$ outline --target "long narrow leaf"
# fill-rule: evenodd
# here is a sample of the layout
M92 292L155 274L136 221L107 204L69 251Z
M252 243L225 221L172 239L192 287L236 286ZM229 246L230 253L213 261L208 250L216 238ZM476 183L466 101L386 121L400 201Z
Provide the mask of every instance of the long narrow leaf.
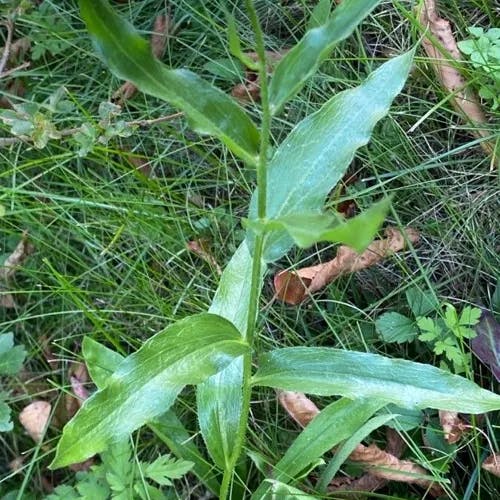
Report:
M349 36L357 25L379 4L381 0L345 0L336 7L329 21L322 25L307 32L302 39L279 63L274 72L269 89L269 97L272 113L277 113L286 101L293 97L304 85L307 79L315 73L321 62L325 60L332 49L336 44Z
M414 51L410 51L385 63L370 75L365 82L358 87L337 94L320 108L317 112L304 119L296 126L277 150L270 163L267 176L267 218L272 219L307 212L319 212L323 206L326 196L344 175L357 149L368 142L375 124L386 115L394 98L402 89L410 68ZM265 260L274 261L281 257L291 248L293 241L286 231L275 231L267 237L265 245ZM251 204L249 219L256 219L257 194L255 192Z
M271 110L274 114L281 108L283 104L297 93L303 86L308 78L315 73L319 65L328 55L334 45L348 37L359 23L370 13L381 0L344 0L341 4L336 7L330 19L324 24L308 31L295 47L287 53L277 66L271 81L269 90Z
M183 69L171 70L154 57L146 41L139 36L131 25L115 13L106 0L80 0L81 13L94 43L102 58L116 76L132 82L141 90L151 95L165 100L186 113L196 131L216 136L222 141L236 154L250 163L254 163L258 154L259 134L257 128L245 112L232 98L191 72Z
M429 365L398 359L392 359L375 354L341 350L329 348L293 347L272 351L262 357L258 371L254 377L254 385L267 386L289 390L321 395L340 395L351 398L374 398L408 408L432 408L469 413L481 413L500 409L500 396L481 388L471 381Z
M354 450L358 444L368 436L371 432L385 424L396 415L384 414L382 415L378 415L370 419L351 435L344 443L335 450L335 455L321 475L317 485L317 489L322 492L326 492L327 487L330 483L340 468L342 464Z
M193 472L214 494L218 494L220 487L211 467L207 463L181 422L172 409L171 409L147 425L168 447L177 457L194 463ZM89 337L85 337L82 346L82 353L89 373L93 381L99 389L103 389L111 376L125 358L118 353L110 349Z
M225 319L212 314L204 313L177 322L151 338L135 353L126 358L118 367L102 390L97 392L85 402L78 414L65 426L52 467L56 468L82 461L95 454L103 451L112 443L122 440L139 427L168 410L183 387L188 384L197 384L223 369L236 358L248 351L248 346L233 325Z
M377 400L366 400L360 399L353 401L346 399L341 399L324 408L306 427L297 438L274 468L273 478L284 483L289 483L310 464L340 442L348 438L364 424L366 420L385 404ZM265 497L270 488L269 483L263 482L253 495L252 499L257 500Z
M226 369L211 377L197 387L197 403L200 428L208 450L215 463L224 469L230 460L238 434L239 423L242 409L242 394L243 358L237 358ZM252 259L245 240L235 253L226 267L222 276L215 296L209 311L224 317L233 323L244 336L247 322L250 293Z

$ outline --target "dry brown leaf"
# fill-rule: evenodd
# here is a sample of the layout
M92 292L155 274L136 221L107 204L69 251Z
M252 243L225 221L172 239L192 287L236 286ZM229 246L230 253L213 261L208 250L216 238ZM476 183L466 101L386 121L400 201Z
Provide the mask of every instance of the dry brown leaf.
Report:
M86 461L69 465L68 468L74 472L85 472L89 470L95 463L95 459L92 457L86 460Z
M164 13L156 17L153 27L153 32L151 36L151 49L152 53L156 58L161 59L164 54L168 37L172 29L172 25L170 17ZM122 105L127 100L132 98L138 90L136 86L127 80L113 95L111 100L117 104Z
M287 412L301 427L305 427L319 412L319 410L313 402L302 393L290 391L278 391L278 399L280 403Z
M73 417L82 405L85 400L90 396L85 386L85 384L89 382L89 375L86 366L81 363L72 363L68 371L68 377L69 377L72 389L72 394L68 392L65 396L65 401L66 417L68 420Z
M372 491L381 487L389 480L416 484L424 488L430 488L431 495L438 496L442 493L442 488L431 481L417 476L427 475L427 470L408 460L402 460L398 458L404 449L404 443L396 432L388 433L388 451L384 451L374 444L367 446L359 443L349 456L350 461L358 462L369 469L369 473L354 481L350 481L346 484L337 485L338 490L353 490ZM301 427L305 427L320 411L314 403L302 393L290 391L280 391L277 396L280 403L288 413Z
M260 100L260 81L258 73L251 69L247 68L245 72L245 82L235 85L231 91L231 95L237 99L244 102L254 102ZM268 73L272 72L277 64L288 51L289 50L283 50L278 52L274 51L265 51ZM246 54L252 61L257 62L259 59L257 52L247 52Z
M383 479L394 481L404 482L418 485L424 488L431 488L431 492L434 496L438 496L442 494L442 488L437 484L424 478L414 477L418 475L429 475L426 470L414 463L408 460L402 460L390 453L381 449L373 443L368 446L369 447L359 444L349 457L350 460L358 462L365 467L369 467L370 474Z
M274 285L277 297L288 304L296 305L303 301L310 294L321 289L340 276L354 272L373 266L381 260L405 248L405 236L412 244L416 244L420 238L417 231L411 228L404 229L404 234L398 229L389 227L385 231L386 238L373 241L363 253L359 254L349 247L344 245L338 248L336 257L331 261L295 271L282 271L274 276Z
M45 401L36 401L24 407L19 416L19 420L21 424L34 441L38 443L42 440L51 412L51 404Z
M438 47L430 38L425 37L422 42L425 50L442 85L445 89L454 94L452 102L456 109L464 115L465 119L477 126L472 133L479 138L490 136L492 132L480 125L486 123L486 118L473 91L467 87L467 82L450 60L460 61L462 58L448 20L442 18L438 16L435 0L424 0L422 8L419 14L421 25L430 32L439 44ZM495 160L495 143L488 141L482 141L481 146L486 153L493 156L493 164Z
M0 267L0 281L4 282L13 277L18 267L21 266L28 256L33 252L34 248L32 244L28 240L28 233L24 232L20 241L12 253L7 258L4 262L2 267Z
M485 459L482 465L482 468L498 477L500 477L500 454L492 454Z
M6 308L16 308L16 303L12 294L8 293L1 293L4 290L8 290L8 281L14 277L18 267L22 265L28 256L34 251L34 247L28 240L28 233L24 232L20 241L12 253L6 259L0 269L0 306Z
M453 444L460 440L462 436L469 428L465 422L459 417L457 412L446 411L444 410L439 410L439 417L440 423L443 429L444 434L444 438L448 443Z
M215 258L211 253L208 247L208 241L204 239L199 239L190 241L186 245L187 249L197 255L202 259L211 265L216 271L218 275L222 275L222 270Z

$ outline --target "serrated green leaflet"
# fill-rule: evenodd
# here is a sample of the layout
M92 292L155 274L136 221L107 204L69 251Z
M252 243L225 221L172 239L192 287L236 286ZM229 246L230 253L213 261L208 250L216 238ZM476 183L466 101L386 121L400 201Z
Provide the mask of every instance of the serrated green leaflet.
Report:
M392 359L375 354L341 350L330 348L292 347L272 351L261 358L259 369L253 379L253 385L272 387L320 395L340 395L351 398L374 398L405 407L432 408L469 413L481 413L500 409L500 396L481 388L469 380L431 366L400 359Z
M255 163L258 152L259 136L257 128L245 112L234 100L193 73L185 69L170 70L154 57L146 41L139 36L128 22L118 16L105 0L80 0L81 13L97 49L105 63L116 76L132 82L142 91L166 101L185 112L198 132L216 136L236 154L251 164Z
M356 431L379 409L384 406L384 403L376 400L366 400L360 399L353 401L346 399L341 399L324 408L306 427L289 448L283 457L274 467L273 478L284 483L288 483L311 463L340 442L348 438ZM263 482L251 498L255 500L265 498L270 488L269 483Z
M326 103L316 112L306 118L297 125L278 148L270 162L267 175L267 207L266 218L277 219L306 212L319 212L323 206L327 195L343 176L357 149L368 142L373 128L378 121L386 115L394 98L402 89L413 59L413 50L383 64L375 71L358 87L337 94ZM264 255L265 261L274 261L283 256L293 245L293 239L284 230L274 232L266 237ZM248 219L257 219L257 192L253 195ZM250 242L254 236L248 235Z
M283 104L297 93L302 87L308 78L315 73L319 65L328 55L336 43L348 37L359 23L370 13L381 0L344 0L341 4L337 5L330 19L324 24L307 32L297 45L291 49L278 65L271 80L269 89L271 110L273 114L279 111Z
M125 359L109 379L104 388L88 399L75 417L65 426L52 467L56 468L81 461L106 449L109 444L122 440L139 427L168 410L183 387L188 384L197 384L226 367L233 360L248 351L248 347L235 327L225 319L213 314L205 313L189 317L170 326L150 339L135 353Z

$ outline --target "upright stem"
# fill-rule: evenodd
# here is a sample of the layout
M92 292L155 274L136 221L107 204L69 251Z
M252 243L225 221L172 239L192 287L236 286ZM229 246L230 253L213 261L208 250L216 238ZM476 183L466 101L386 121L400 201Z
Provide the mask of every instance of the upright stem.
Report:
M262 110L261 133L259 156L257 167L257 217L263 220L266 216L267 184L267 158L269 142L271 117L269 103L264 37L254 5L253 0L246 0L246 6L256 41L256 49L259 60L259 69L260 91ZM251 393L250 377L251 379L252 353L243 356L242 408L237 437L231 459L224 472L219 498L225 500L229 493L233 473L244 443L250 407ZM252 271L246 333L245 337L249 345L252 346L255 334L261 288L262 259L264 242L264 237L263 233L258 233L255 238L252 259Z

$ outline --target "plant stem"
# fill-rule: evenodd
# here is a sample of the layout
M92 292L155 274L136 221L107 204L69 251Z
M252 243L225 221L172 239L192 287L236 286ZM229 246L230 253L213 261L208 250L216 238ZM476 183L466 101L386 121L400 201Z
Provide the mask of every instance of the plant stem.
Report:
M259 157L259 161L257 166L258 210L258 218L266 218L267 180L267 157L269 142L271 116L269 104L269 98L267 78L267 69L264 38L262 30L258 19L253 0L246 0L246 6L255 36L259 67L260 94L262 109L261 136Z
M263 220L266 216L267 186L267 158L269 143L271 116L269 105L264 37L254 5L253 0L246 0L246 6L256 41L256 51L258 55L260 88L262 111L261 134L259 157L257 168L257 217ZM244 356L243 365L242 398L242 408L236 442L230 462L224 472L220 493L220 499L225 500L228 495L234 470L244 444L250 408L251 392L251 383L250 385L252 361L251 353ZM253 249L251 286L249 301L246 333L245 337L249 345L252 346L255 334L261 288L262 259L264 243L264 235L261 233L256 235Z

